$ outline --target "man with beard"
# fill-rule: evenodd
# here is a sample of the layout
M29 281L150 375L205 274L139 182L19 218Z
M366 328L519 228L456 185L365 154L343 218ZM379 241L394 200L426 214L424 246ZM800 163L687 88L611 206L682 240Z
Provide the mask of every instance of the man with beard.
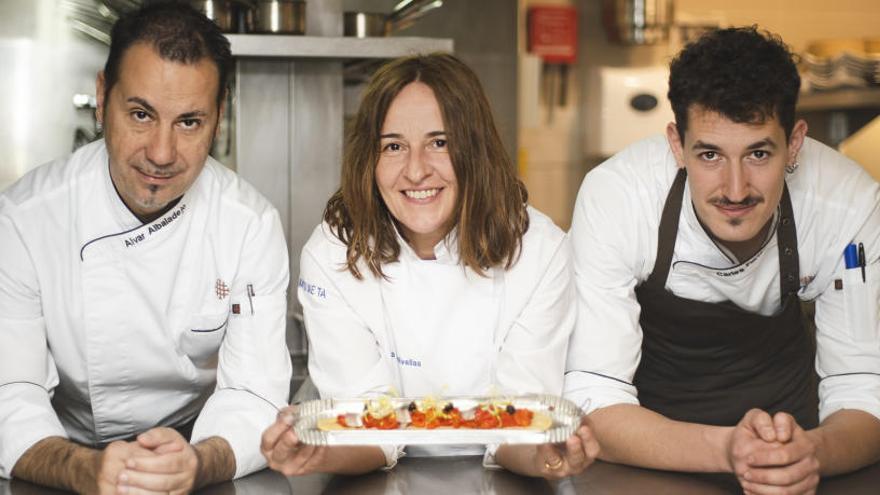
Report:
M856 164L806 136L806 122L794 119L800 81L790 50L777 38L751 27L713 31L684 49L671 64L669 96L677 122L668 125L665 137L635 143L588 174L578 196L571 228L579 306L578 320L569 351L565 388L567 397L589 406L590 417L606 460L665 470L734 473L746 493L813 493L820 477L857 469L880 459L880 340L878 336L878 297L880 282L880 186ZM801 301L815 300L817 333L808 332L802 322Z
M64 158L35 169L0 195L0 475L85 493L185 493L204 485L240 476L265 466L259 450L260 433L274 420L276 408L287 402L291 369L285 338L288 256L277 212L260 194L208 155L223 109L227 77L233 64L228 43L215 24L183 3L155 3L116 22L106 66L97 78L97 116L104 129L104 138Z

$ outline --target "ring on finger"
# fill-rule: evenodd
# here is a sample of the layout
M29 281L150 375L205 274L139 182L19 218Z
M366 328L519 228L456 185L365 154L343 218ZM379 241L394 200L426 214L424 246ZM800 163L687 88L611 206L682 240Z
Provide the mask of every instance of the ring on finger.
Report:
M545 463L544 464L545 468L549 469L550 470L557 470L563 465L564 461L561 457L557 457L555 461L551 463L551 462L545 459Z

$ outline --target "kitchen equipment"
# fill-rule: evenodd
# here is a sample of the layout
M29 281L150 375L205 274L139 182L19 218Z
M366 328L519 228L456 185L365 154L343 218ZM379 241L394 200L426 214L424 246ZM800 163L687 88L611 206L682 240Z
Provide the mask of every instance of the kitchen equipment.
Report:
M345 12L343 21L344 27L344 35L361 38L370 37L388 36L393 32L409 27L418 19L430 11L443 5L443 0L403 0L397 4L390 14L371 12Z
M356 12L345 12L343 21L344 25L344 36L351 36L359 38L384 36L389 33L385 30L388 26L386 22L387 16L382 13Z
M190 0L190 4L197 10L216 23L222 32L233 33L245 33L253 30L253 21L255 6L252 1L244 0Z
M608 157L618 152L631 143L653 135L663 133L668 123L674 121L674 116L667 97L669 72L667 67L658 65L642 67L616 67L602 66L589 73L587 108L593 109L588 115L588 122L585 142L587 155L597 157Z
M569 65L576 61L577 51L577 10L571 6L541 5L530 7L528 11L528 52L540 56L542 60L542 77L541 90L547 109L548 123L552 124L555 106L565 107L568 101L567 90L569 75Z
M73 29L89 37L106 45L110 45L110 32L118 17L117 13L105 5L92 0L64 0L61 4L70 25Z
M875 39L853 39L835 39L816 41L809 43L806 50L802 55L801 64L803 70L803 78L809 88L815 90L826 90L850 87L863 87L873 85L880 85L880 43Z
M254 32L277 34L305 34L306 2L298 0L257 0L254 27Z
M115 11L119 14L123 14L131 12L136 10L140 8L142 4L142 0L103 0L103 3L109 8Z
M668 39L669 31L673 21L673 0L603 0L602 9L602 17L607 36L610 41L624 44L641 45L654 44Z

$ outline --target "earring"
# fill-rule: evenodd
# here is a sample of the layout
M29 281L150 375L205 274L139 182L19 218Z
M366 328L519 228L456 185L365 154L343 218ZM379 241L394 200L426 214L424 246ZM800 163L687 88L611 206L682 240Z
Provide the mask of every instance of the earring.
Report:
M790 164L785 165L785 169L788 174L791 174L798 168L799 164L796 159L795 161Z
M96 120L95 123L95 129L98 134L102 133L103 129L103 124L101 120Z

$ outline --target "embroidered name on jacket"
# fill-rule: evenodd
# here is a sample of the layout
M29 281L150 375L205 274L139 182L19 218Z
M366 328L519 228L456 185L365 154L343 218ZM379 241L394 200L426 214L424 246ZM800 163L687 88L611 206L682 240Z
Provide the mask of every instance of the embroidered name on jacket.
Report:
M298 287L306 293L310 295L315 296L322 298L326 298L326 290L318 286L311 284L300 278L298 282Z
M142 231L136 235L125 239L125 243L126 247L132 247L145 240L149 236L151 236L159 231L173 222L183 214L186 208L185 203L175 208L171 214L167 215L160 220L149 225L146 232Z
M421 361L416 360L412 359L406 359L402 358L392 351L390 354L391 358L396 359L399 364L404 366L417 367L421 367L422 365Z
M726 277L735 276L745 272L746 270L760 258L763 251L761 251L748 260L742 264L727 270L720 270L715 272L716 276L722 277Z

